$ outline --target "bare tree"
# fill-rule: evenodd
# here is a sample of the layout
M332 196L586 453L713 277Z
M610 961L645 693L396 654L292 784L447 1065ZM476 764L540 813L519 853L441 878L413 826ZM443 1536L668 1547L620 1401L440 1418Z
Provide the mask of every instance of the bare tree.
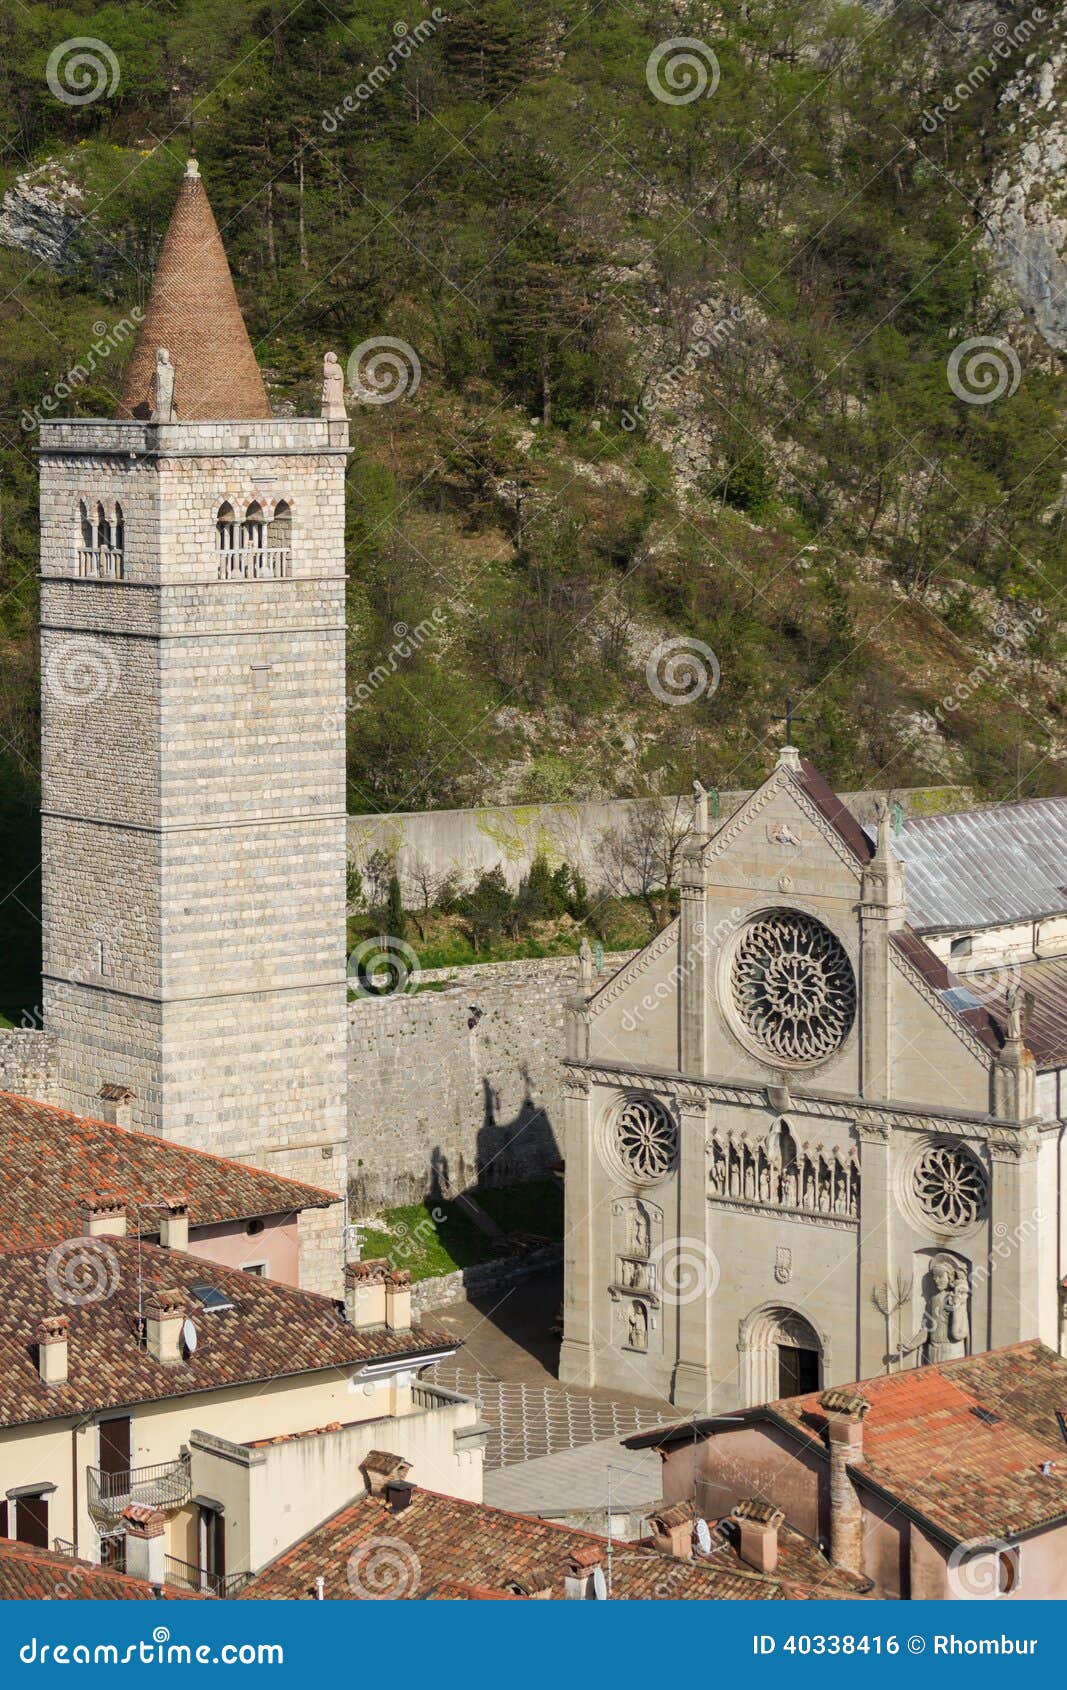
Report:
M639 897L645 905L652 937L671 920L672 894L677 884L682 851L693 829L692 804L688 798L648 799L634 806L624 827L607 831L600 840L600 869L605 884L616 897Z

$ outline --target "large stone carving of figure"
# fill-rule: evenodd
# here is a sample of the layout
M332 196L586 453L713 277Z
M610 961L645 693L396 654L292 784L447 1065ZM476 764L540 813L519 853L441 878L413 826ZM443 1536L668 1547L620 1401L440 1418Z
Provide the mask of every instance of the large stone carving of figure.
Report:
M158 348L156 355L156 365L153 380L153 396L151 421L155 423L169 423L176 420L173 398L175 374L167 348Z
M344 420L347 415L344 403L344 373L335 352L329 351L324 356L321 401L321 413L323 418L331 420Z
M933 1290L927 1298L922 1328L910 1342L902 1347L903 1355L921 1353L922 1364L931 1365L960 1358L966 1354L970 1334L969 1319L970 1288L965 1268L951 1256L940 1255L933 1258L930 1269Z
M930 1270L934 1289L928 1301L926 1321L928 1335L923 1356L928 1365L959 1358L966 1354L966 1346L969 1335L969 1289L965 1270L950 1257L942 1256L934 1259Z

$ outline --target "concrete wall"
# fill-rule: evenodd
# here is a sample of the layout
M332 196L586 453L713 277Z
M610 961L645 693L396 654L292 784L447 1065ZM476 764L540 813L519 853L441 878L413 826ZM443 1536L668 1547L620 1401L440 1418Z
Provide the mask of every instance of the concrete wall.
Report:
M413 904L420 900L419 869L439 878L453 871L467 881L500 864L511 886L516 887L539 850L555 863L564 861L581 870L592 892L605 890L601 866L603 835L611 831L624 832L631 818L642 809L642 800L619 800L357 816L348 817L348 856L361 868L373 852L381 850L395 857L404 895ZM966 808L974 801L971 790L959 787L896 790L892 795L910 816ZM874 822L876 792L841 794L843 800L865 824ZM692 798L664 798L664 807L684 828L692 819ZM720 813L726 817L750 795L742 790L720 793Z
M575 957L488 965L455 971L454 982L442 990L361 999L349 1005L349 1171L353 1215L369 1213L382 1206L416 1201L450 1183L458 1191L479 1182L500 1186L540 1176L562 1153L558 1132L561 1113L565 999L576 989ZM605 977L625 959L609 956L604 963Z

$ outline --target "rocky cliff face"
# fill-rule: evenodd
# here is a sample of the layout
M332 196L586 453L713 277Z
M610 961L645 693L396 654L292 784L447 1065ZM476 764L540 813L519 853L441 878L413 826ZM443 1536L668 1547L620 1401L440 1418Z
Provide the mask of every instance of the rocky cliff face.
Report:
M1058 19L1050 49L1032 56L1023 70L1008 84L998 104L999 132L1011 143L994 176L984 208L988 239L998 263L1044 339L1057 351L1067 351L1067 54L1067 23Z
M83 203L80 189L66 174L58 161L51 161L17 177L0 202L0 245L20 249L59 274L67 274L76 268L82 255L80 238L83 215Z

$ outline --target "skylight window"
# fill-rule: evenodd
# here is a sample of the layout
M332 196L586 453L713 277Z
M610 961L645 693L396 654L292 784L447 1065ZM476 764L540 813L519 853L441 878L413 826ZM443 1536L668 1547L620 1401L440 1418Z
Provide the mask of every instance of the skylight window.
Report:
M1001 1418L998 1414L991 1410L982 1406L974 1406L970 1412L985 1425L994 1425L1000 1423Z
M221 1312L233 1309L234 1305L230 1299L216 1287L208 1284L198 1284L191 1287L191 1293L198 1301L206 1312Z

